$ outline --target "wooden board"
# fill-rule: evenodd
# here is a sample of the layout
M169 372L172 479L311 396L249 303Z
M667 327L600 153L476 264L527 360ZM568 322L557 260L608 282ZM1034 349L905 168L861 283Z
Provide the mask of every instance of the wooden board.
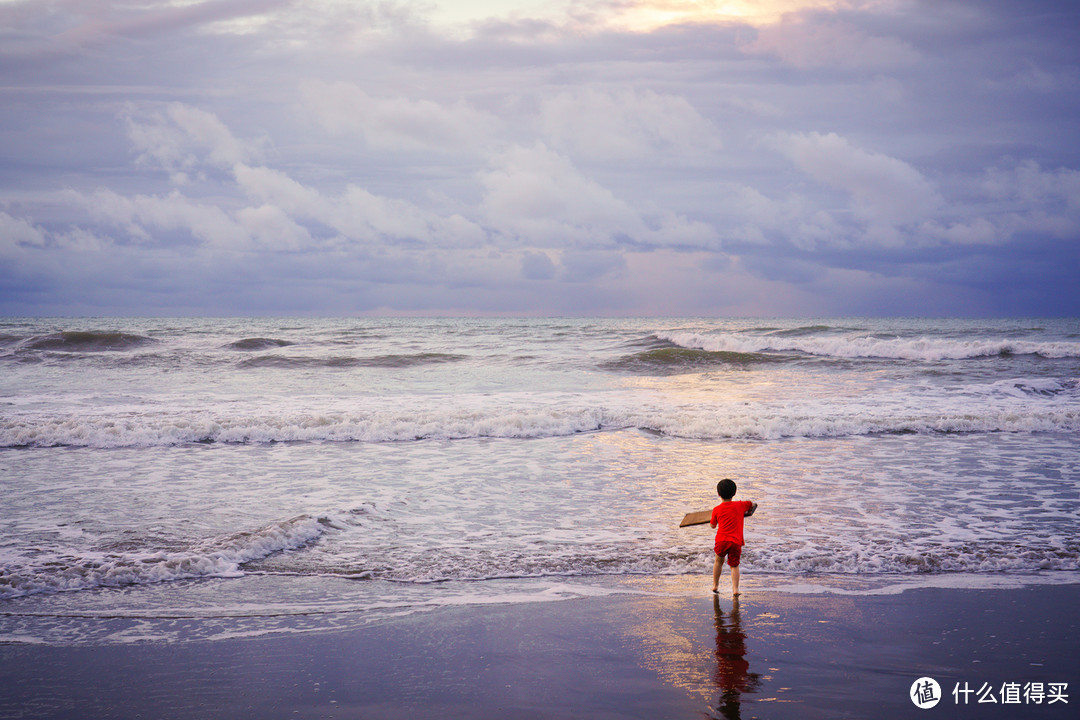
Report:
M687 513L678 527L684 527L709 523L711 519L711 509L702 511Z

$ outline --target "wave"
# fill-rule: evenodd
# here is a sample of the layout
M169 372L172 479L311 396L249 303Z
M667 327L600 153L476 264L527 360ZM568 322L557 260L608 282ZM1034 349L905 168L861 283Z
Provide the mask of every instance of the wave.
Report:
M827 325L811 325L788 329L772 329L767 335L778 337L798 337L818 334L832 330L833 328Z
M228 349L243 351L259 351L290 346L295 343L280 339L256 337L257 338L247 338L230 343L225 346Z
M1068 380L1059 380L1047 378L1039 379L1015 379L996 381L985 388L984 392L1007 395L1021 398L1034 397L1051 398L1062 395L1077 392L1080 388L1080 379Z
M1045 571L1080 571L1080 544L1073 542L1060 547L1040 546L1002 541L976 543L934 543L927 546L897 547L869 549L865 547L853 548L800 544L796 547L748 546L743 556L744 561L763 571L790 574L818 573L872 575L907 574L1028 572Z
M120 351L142 347L157 342L152 338L139 335L121 332L78 331L63 331L47 335L30 337L23 346L23 350L40 351L83 352Z
M35 594L156 583L185 579L215 577L236 577L244 574L243 565L282 551L297 549L315 541L325 532L329 524L327 520L301 515L285 521L272 523L252 531L238 532L207 540L183 551L151 551L132 553L99 551L67 556L47 556L35 559L33 563L16 562L0 567L0 600Z
M888 338L861 336L841 336L815 337L798 335L792 336L780 336L776 333L758 337L732 334L702 334L690 332L656 332L656 338L668 341L679 347L716 352L747 353L802 353L806 355L847 359L874 358L932 362L936 361L970 359L995 356L1032 355L1048 358L1080 358L1080 342L1052 341L1038 342L1003 339L962 340L935 338Z
M221 416L194 413L143 415L119 419L109 416L0 417L0 448L31 447L88 447L103 448L171 446L198 443L253 444L284 442L367 442L371 443L489 438L526 439L561 437L590 432L614 432L632 429L672 437L702 440L772 440L795 437L826 438L891 434L1047 433L1080 431L1080 410L1073 405L1058 405L1051 395L1047 406L971 410L934 408L878 409L872 406L844 411L826 408L757 409L742 407L718 411L714 408L628 409L571 406L467 409L384 410L367 413L310 413Z
M467 582L531 578L698 574L711 564L712 551L708 541L694 546L661 546L640 542L587 542L545 542L541 548L509 542L497 548L451 545L440 547L437 552L418 554L395 552L392 556L366 555L361 547L351 547L348 553L317 559L299 556L284 568L265 569L253 568L253 572L282 573L418 584L445 582ZM1080 571L1080 544L1073 542L1055 546L1005 541L965 542L937 542L925 544L866 543L852 537L849 542L818 540L809 542L771 541L759 535L744 549L743 562L758 572L803 577L814 574L876 576L1015 572Z
M266 355L249 358L240 362L239 366L245 368L268 368L291 369L318 368L347 368L366 367L400 369L426 365L452 363L467 359L464 355L440 353L417 353L415 354L394 354L364 357L341 356L317 357Z
M710 368L727 366L744 367L759 363L783 361L789 358L783 356L752 352L715 351L682 347L666 347L630 354L602 364L602 369L619 372L649 373L658 372L663 374L695 371Z

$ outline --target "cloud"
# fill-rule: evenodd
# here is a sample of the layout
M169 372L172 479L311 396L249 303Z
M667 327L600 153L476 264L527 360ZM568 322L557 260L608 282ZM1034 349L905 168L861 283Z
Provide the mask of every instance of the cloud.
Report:
M479 181L486 191L483 208L487 222L503 233L531 244L545 244L550 247L579 242L602 245L611 243L617 234L643 234L646 228L640 217L630 205L619 199L609 190L582 175L566 157L551 150L541 143L528 148L515 146L494 159L490 170L480 174Z
M1005 307L992 285L1007 282L1033 306L1064 313L1049 297L1078 297L1065 273L1080 234L1080 146L1072 119L1079 115L1076 11L1062 3L938 2L595 0L525 9L516 1L450 31L440 15L411 2L146 0L129 2L0 2L0 74L0 298L22 310L107 307L181 306L227 312L300 309L349 312L353 309L596 312L809 312L880 307L869 299L877 279L892 278L898 304L906 287L924 294L909 307Z
M733 243L742 246L756 246L760 248L791 245L796 248L809 251L848 242L850 229L844 226L833 214L822 209L809 198L793 193L782 197L771 197L756 188L736 183L729 183L722 187L716 198L717 224L724 228L724 236Z
M584 283L593 281L610 274L625 271L626 267L626 258L622 253L607 251L570 251L564 253L562 257L562 280L573 283Z
M476 109L460 99L449 105L422 99L416 100L403 97L375 98L353 83L309 80L301 84L301 94L306 108L325 129L335 135L359 134L373 147L414 151L431 150L447 152L476 147L491 141L500 131L500 122L494 116Z
M514 146L493 159L491 168L479 174L479 181L486 191L481 207L486 222L494 229L504 235L532 245L562 247L575 244L585 248L609 247L624 241L665 245L686 243L707 244L715 240L715 232L705 223L691 221L671 212L644 212L616 196L612 191L584 175L564 156L539 143L531 147Z
M1064 168L1051 171L1044 170L1036 161L1026 160L1009 169L993 168L987 171L984 182L984 188L992 199L1014 201L1026 205L1053 206L1063 211L1080 212L1080 171Z
M251 248L255 238L240 222L216 205L196 202L175 191L166 196L137 195L129 198L107 189L101 189L89 196L72 194L84 204L86 210L97 220L123 229L130 237L149 245L155 245L163 243L161 232L182 231L196 240L221 250L242 250Z
M626 29L635 32L649 32L669 25L688 24L736 23L754 26L767 26L781 21L789 15L813 12L834 12L873 5L889 5L888 0L605 0L591 5L603 10L602 15L609 26Z
M42 229L34 226L24 219L14 217L0 210L0 257L14 258L28 246L35 247L43 247L46 242L46 236Z
M993 168L986 172L983 187L989 200L995 201L1005 211L999 221L1007 226L1011 234L1032 233L1063 239L1076 239L1080 234L1080 171L1067 168L1046 171L1036 162L1028 160L1007 169Z
M895 226L913 223L927 219L942 205L942 198L927 179L917 170L906 162L883 154L868 152L857 147L835 133L811 133L785 133L775 138L775 146L807 175L829 186L847 192L853 200L853 210L859 218L872 225Z
M898 38L869 34L849 23L839 21L811 22L804 18L788 18L777 24L760 28L755 39L740 46L748 54L771 55L798 69L838 68L857 73L909 66L920 60L920 53L908 43Z
M458 215L443 218L404 200L377 195L359 186L348 185L340 195L329 196L294 180L280 171L265 167L249 167L239 163L234 169L237 185L249 197L275 206L295 217L319 223L338 231L345 239L371 242L381 239L402 239L437 245L472 245L483 241L485 234L481 228Z
M528 252L522 257L521 264L521 275L524 279L531 280L549 280L555 276L555 265L548 254L543 252Z
M133 238L148 242L155 230L184 231L200 241L216 247L249 250L259 248L276 251L318 248L343 241L372 242L397 239L437 245L471 245L484 241L485 231L458 215L440 216L405 200L378 195L351 183L339 194L332 194L300 183L282 171L245 162L259 155L258 144L238 139L215 114L179 103L170 103L163 112L140 114L130 108L124 113L130 140L139 154L137 162L166 169L174 183L185 184L193 177L206 181L209 171L232 180L233 209L221 206L221 200L199 201L175 190L164 196L137 195L130 198L109 190L98 190L89 197L73 194L94 217L124 229ZM331 228L337 235L314 235L312 228ZM243 198L256 204L243 206Z
M13 45L0 50L0 55L29 57L37 59L79 54L116 44L118 40L148 41L152 38L203 28L214 23L256 17L276 12L293 4L294 0L208 0L178 3L167 0L143 0L139 2L85 2L81 0L52 0L37 3L45 12L28 12L25 7L31 3L14 1L0 4L0 27L21 28Z
M238 163L248 162L261 156L259 143L238 140L221 120L212 113L178 102L165 104L163 111L141 112L130 103L122 115L127 127L128 137L138 155L137 162L165 169L178 185L189 181L188 173L202 170L204 165L227 169Z
M540 130L547 143L574 156L592 160L616 160L640 162L643 157L649 157L677 155L682 162L690 159L704 162L707 157L721 148L718 128L697 112L686 99L678 96L628 88L610 90L592 87L561 91L542 100L539 115Z

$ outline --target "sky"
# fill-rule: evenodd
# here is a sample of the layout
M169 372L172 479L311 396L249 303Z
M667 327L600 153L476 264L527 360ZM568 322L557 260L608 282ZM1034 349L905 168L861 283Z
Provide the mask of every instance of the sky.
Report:
M1073 0L500 0L375 0L0 0L0 315L166 315L1080 316L1080 5Z

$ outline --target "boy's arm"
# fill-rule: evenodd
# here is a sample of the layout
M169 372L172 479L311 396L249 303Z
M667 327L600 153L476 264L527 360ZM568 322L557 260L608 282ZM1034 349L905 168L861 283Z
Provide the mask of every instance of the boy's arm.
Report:
M756 511L759 505L755 502L752 502L750 508L745 512L744 517L749 517L753 515Z

